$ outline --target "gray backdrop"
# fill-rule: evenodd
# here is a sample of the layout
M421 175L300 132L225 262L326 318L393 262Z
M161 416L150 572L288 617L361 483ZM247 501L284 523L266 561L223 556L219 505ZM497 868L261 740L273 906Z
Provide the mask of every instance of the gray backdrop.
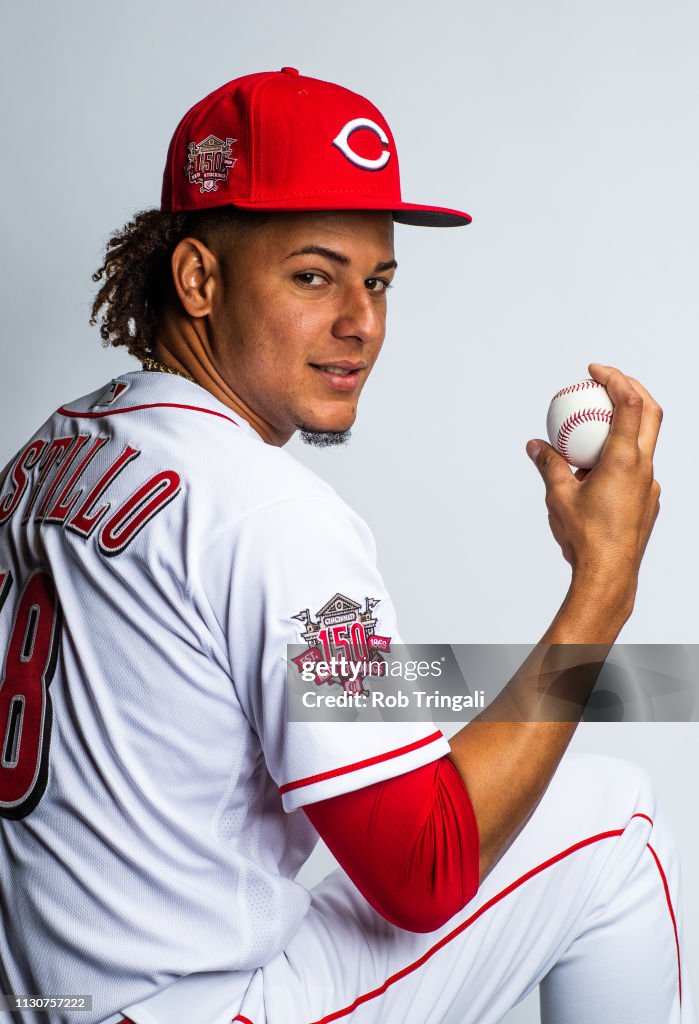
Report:
M583 377L590 359L618 365L645 382L667 411L656 466L663 487L662 512L644 562L636 610L620 639L648 643L697 643L697 474L693 467L696 436L698 171L697 129L699 9L687 0L529 0L476 0L329 4L268 0L263 4L187 0L68 0L3 2L2 9L2 275L3 346L1 466L52 409L136 364L122 352L105 352L88 320L93 272L109 230L122 225L135 210L157 205L167 141L184 111L207 92L237 75L290 64L315 77L332 79L369 96L385 113L398 140L405 197L470 210L473 226L445 231L397 227L398 273L384 352L364 395L352 443L345 451L312 452L292 441L291 450L329 480L368 521L377 538L380 560L408 641L534 643L564 598L569 572L549 534L538 474L523 452L527 438L542 434L548 399L560 387ZM695 986L699 983L699 842L693 785L699 766L698 725L612 724L581 727L573 745L633 758L650 768L674 823L684 861L688 949ZM508 1024L537 1021L535 996L507 1016ZM303 873L309 884L332 866L321 850Z

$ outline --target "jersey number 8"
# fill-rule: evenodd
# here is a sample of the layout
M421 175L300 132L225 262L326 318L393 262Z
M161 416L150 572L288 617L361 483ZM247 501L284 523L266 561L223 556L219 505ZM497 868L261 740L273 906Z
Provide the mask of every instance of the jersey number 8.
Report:
M0 816L13 819L23 819L36 808L46 788L52 717L51 699L48 690L56 666L60 635L59 611L52 577L47 572L36 572L29 579L20 596L6 654L0 688ZM13 583L12 574L0 570L0 615Z

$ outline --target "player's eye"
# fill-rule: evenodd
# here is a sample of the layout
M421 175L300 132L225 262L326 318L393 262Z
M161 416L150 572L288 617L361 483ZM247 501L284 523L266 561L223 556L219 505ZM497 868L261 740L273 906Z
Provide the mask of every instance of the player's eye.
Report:
M326 278L321 274L313 272L302 272L294 275L295 279L302 287L309 288L319 288L326 282Z
M391 284L387 279L379 278L370 278L365 281L366 288L370 291L379 294L384 293L393 286Z

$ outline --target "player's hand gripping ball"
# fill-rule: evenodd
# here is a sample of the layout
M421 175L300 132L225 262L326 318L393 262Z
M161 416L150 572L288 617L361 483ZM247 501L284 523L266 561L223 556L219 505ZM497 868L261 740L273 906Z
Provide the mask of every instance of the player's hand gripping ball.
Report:
M592 379L586 379L580 382L564 388L557 392L552 399L547 416L547 431L551 445L574 467L590 470L598 461L604 444L609 433L613 415L613 404L605 387Z

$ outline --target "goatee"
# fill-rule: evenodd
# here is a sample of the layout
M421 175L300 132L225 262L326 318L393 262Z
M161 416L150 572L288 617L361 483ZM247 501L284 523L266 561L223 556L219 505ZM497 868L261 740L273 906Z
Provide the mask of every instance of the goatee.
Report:
M342 431L323 431L301 426L299 432L299 436L302 442L309 445L321 448L345 444L349 441L351 434L351 430L349 429Z

